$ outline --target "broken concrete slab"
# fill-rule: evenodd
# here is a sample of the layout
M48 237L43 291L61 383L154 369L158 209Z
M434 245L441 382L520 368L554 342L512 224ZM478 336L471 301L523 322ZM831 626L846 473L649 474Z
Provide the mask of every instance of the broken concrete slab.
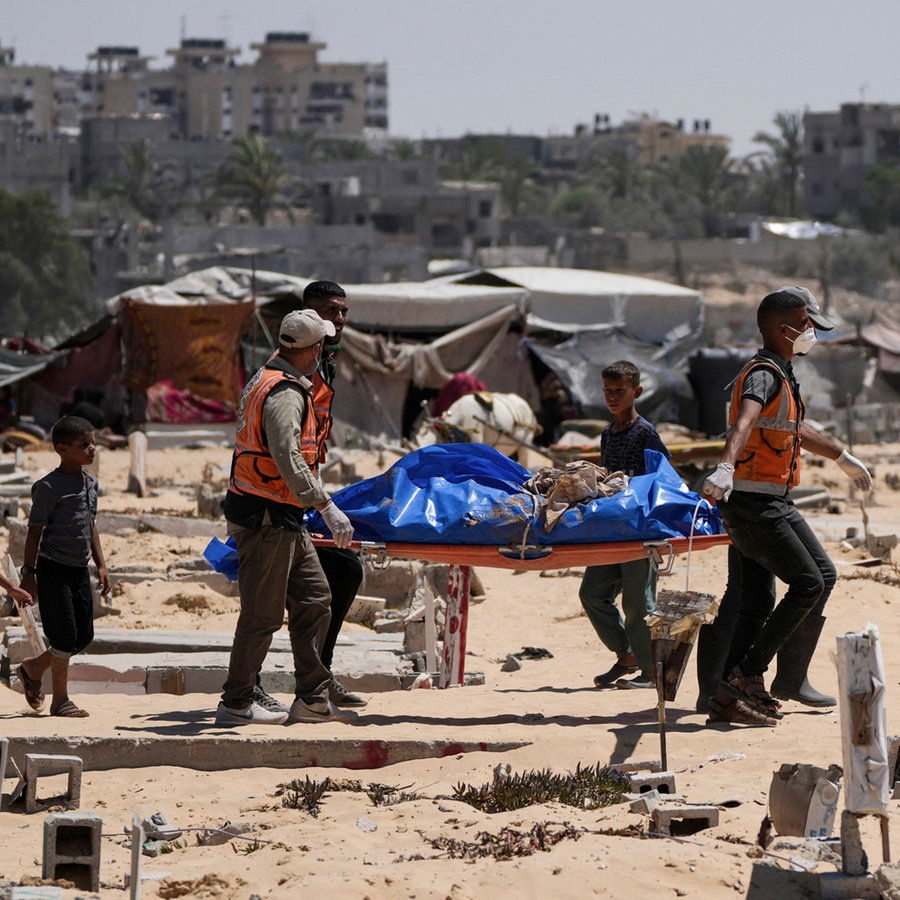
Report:
M104 512L100 510L97 517L98 528L101 533L120 534L149 529L174 537L217 537L223 540L227 537L225 520L194 518L153 514L145 514L135 515Z
M223 650L227 653L231 648L233 637L232 632L202 631L169 631L158 629L141 629L95 628L95 637L89 648L92 655L108 653L201 652ZM340 653L342 649L362 645L364 649L398 650L402 641L395 635L381 635L365 630L347 630L339 634L335 653ZM25 630L20 626L11 626L5 633L4 641L11 657L20 660L15 654L27 649ZM290 652L290 640L287 631L283 630L273 635L270 651Z
M197 711L194 723L186 723L183 714L177 720L192 733L176 737L159 735L150 730L137 737L65 737L42 732L29 737L10 738L10 775L15 774L14 765L25 766L25 755L37 748L46 754L79 756L86 771L177 766L203 771L222 771L260 767L283 769L310 767L336 767L354 769L378 768L416 759L435 759L471 752L504 753L530 745L530 741L458 741L450 739L392 740L363 740L354 735L354 726L316 724L316 732L337 727L342 737L308 738L309 730L302 725L283 726L285 736L260 738L248 734L245 726L231 729L213 725L213 709ZM356 721L357 725L365 724L366 717L362 714ZM201 727L207 735L196 732Z
M69 679L72 692L141 694L146 693L220 693L226 676L232 641L231 633L213 632L167 632L149 629L145 631L97 628L88 653L77 655L71 659ZM339 635L332 670L350 690L368 693L405 689L416 675L412 666L402 659L402 636L358 631ZM275 635L261 675L262 683L268 692L294 694L293 662L288 634L282 632ZM5 632L6 663L11 669L32 653L24 628L14 625ZM483 683L483 674L474 673L468 683Z

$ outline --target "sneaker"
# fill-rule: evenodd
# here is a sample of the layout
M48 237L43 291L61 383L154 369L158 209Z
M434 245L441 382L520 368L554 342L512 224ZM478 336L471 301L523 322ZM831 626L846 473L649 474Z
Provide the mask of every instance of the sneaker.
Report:
M252 701L256 703L264 709L272 712L289 714L289 708L263 690L259 685L255 685L253 690Z
M630 666L621 664L616 662L608 671L595 677L594 680L594 686L601 688L610 687L620 678L625 675L632 674L638 671L637 666Z
M222 701L218 705L215 718L216 724L223 725L272 724L280 724L288 720L288 711L278 712L265 709L258 703L253 701L244 709L237 709L226 706Z
M346 720L350 714L344 713L333 705L330 700L308 703L297 697L290 708L288 719L289 723L304 722L310 723Z
M328 694L330 702L334 705L340 707L363 707L367 705L367 700L358 695L353 693L346 688L338 679L333 677L328 684Z
M647 673L642 671L637 675L630 679L621 678L615 681L616 688L621 689L651 689L655 688L655 684L652 678Z

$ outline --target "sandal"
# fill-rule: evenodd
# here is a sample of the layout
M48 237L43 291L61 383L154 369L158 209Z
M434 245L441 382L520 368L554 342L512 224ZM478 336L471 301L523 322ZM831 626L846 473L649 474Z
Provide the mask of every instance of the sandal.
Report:
M730 695L764 714L779 719L784 717L780 711L781 703L777 700L766 690L762 675L745 675L740 666L736 666L722 684Z
M88 712L80 708L70 699L67 699L55 707L51 707L50 715L60 717L76 717L80 718L89 716Z
M741 699L728 698L727 702L723 702L716 697L709 699L709 716L706 724L711 725L723 723L771 726L777 725L778 720L769 714L764 713L751 706Z
M17 668L17 674L22 684L25 698L30 708L35 711L40 712L44 706L45 697L42 685L42 680L30 677L24 668L24 664L20 664Z

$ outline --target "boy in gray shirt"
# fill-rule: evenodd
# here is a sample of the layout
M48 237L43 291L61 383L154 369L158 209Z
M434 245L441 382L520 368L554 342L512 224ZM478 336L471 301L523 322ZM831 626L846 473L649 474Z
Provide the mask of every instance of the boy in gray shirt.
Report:
M29 707L40 712L44 703L42 679L47 668L51 670L53 695L50 710L51 716L82 717L89 715L68 697L69 658L87 647L93 639L93 602L88 565L92 557L97 566L101 592L107 594L111 586L96 526L98 487L96 479L82 469L92 463L95 455L94 426L87 420L74 416L64 416L52 427L51 440L61 460L58 467L32 485L32 504L25 547L21 586L33 598L23 606L38 601L43 628L49 649L23 662L17 669Z

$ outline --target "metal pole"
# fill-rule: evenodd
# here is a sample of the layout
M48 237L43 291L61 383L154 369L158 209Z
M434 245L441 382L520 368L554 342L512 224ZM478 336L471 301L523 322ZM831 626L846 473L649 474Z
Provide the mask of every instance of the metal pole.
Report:
M662 771L668 771L667 758L666 732L665 688L664 681L664 665L662 659L657 659L656 664L656 684L658 695L658 715L660 739L660 751Z

